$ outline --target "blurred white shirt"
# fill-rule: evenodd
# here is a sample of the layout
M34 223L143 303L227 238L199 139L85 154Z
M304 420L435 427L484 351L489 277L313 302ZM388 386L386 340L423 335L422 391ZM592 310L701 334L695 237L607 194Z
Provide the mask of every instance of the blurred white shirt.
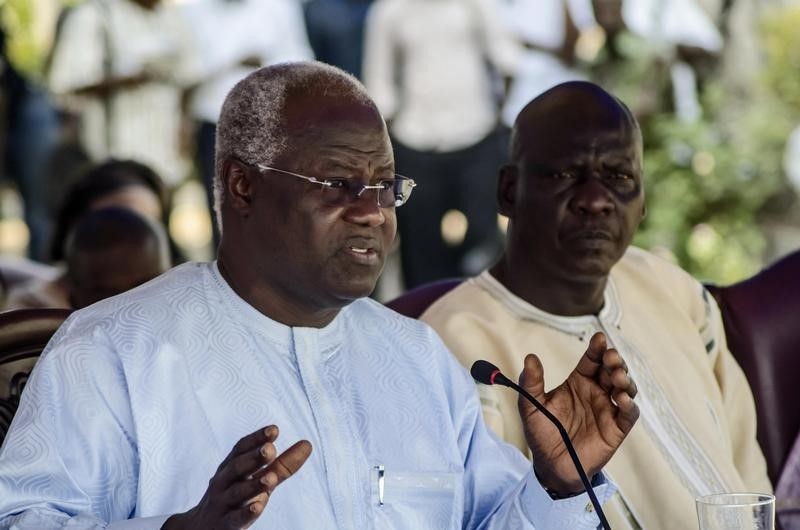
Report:
M489 134L497 124L498 104L487 63L491 63L503 75L514 75L520 50L503 26L498 14L498 7L493 0L377 0L372 6L367 18L365 55L363 72L365 85L386 119L391 121L392 134L401 142L414 149L448 152L474 145Z
M172 5L162 5L152 10L145 9L131 0L90 0L77 5L67 16L54 51L49 80L50 89L81 117L82 141L92 159L99 160L110 156L135 159L153 167L169 185L174 185L185 176L188 165L179 148L181 86L189 75L190 64L184 61L190 36L179 14ZM145 71L153 75L153 80L133 87L117 90L107 98L71 94L75 90L98 83L109 77L120 77L140 74Z
M199 120L216 123L225 98L237 82L256 69L241 65L244 58L258 58L263 66L282 62L314 59L309 43L301 7L297 0L189 0L184 5L187 20L192 30L195 52L201 63L203 81L196 87L190 102L190 115Z
M553 53L538 49L525 49L502 111L503 122L510 127L523 107L535 97L558 84L573 80L585 80L586 76L579 69L568 66L554 54L563 44L566 37L566 9L578 30L584 30L597 24L595 18L591 0L510 0L503 3L501 13L509 31L521 41L546 49L552 49Z
M695 0L625 0L623 4L623 18L628 29L634 33L655 42L662 42L665 46L680 45L697 47L712 52L722 51L723 41L722 36L710 17Z

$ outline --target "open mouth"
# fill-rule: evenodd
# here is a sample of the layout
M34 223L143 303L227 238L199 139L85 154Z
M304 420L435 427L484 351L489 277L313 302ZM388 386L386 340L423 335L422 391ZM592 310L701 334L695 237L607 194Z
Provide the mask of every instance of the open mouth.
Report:
M380 259L380 253L377 245L367 241L356 241L348 243L344 248L345 252L354 262L365 265L374 265L379 263Z

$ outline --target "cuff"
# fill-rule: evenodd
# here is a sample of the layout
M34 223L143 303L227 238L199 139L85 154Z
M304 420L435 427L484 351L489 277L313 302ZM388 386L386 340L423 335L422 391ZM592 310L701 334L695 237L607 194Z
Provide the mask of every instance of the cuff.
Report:
M520 497L522 511L535 528L544 530L560 528L581 529L596 529L600 523L588 494L584 492L578 495L564 499L554 500L539 482L531 468L526 478L522 493ZM601 472L596 475L592 481L592 486L601 505L605 504L613 495L617 489L616 485L612 482Z

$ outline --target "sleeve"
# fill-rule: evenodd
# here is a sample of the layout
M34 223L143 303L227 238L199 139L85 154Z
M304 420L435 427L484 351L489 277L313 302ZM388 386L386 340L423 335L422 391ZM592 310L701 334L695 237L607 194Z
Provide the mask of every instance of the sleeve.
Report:
M34 369L0 454L0 530L101 529L138 530L159 529L167 517L154 517L122 523L108 523L127 520L135 511L137 494L138 456L126 381L121 364L101 331L97 329L72 334L59 332L53 339Z
M743 371L730 352L727 345L720 311L712 296L705 288L699 286L702 291L702 301L703 309L700 313L699 330L713 364L713 370L721 391L734 462L746 486L753 491L772 491L766 468L766 463L761 449L756 438L756 414L755 405L751 390Z
M572 18L577 28L583 30L598 25L594 14L594 9L592 4L592 0L566 0L567 7Z
M365 87L386 120L390 120L397 110L398 102L397 88L395 84L396 71L399 66L396 61L397 57L397 46L391 29L393 25L393 7L390 1L384 0L377 0L370 8L367 15L365 26L365 37L363 75Z
M309 43L302 7L296 0L286 0L275 4L275 8L279 10L279 16L275 17L277 21L276 28L282 36L275 40L276 50L270 52L270 56L265 58L270 64L280 62L310 60L314 60L314 54Z
M541 530L561 528L580 529L596 529L600 521L593 509L587 492L567 499L553 500L538 481L528 460L514 447L500 440L488 430L482 418L480 404L472 379L440 342L442 357L448 360L442 372L450 380L443 382L452 390L453 417L457 419L458 444L464 459L464 501L463 528L497 530L512 528ZM601 473L595 479L594 486L599 502L606 503L617 489Z
M102 21L99 14L90 2L76 7L66 15L62 30L54 47L48 82L50 90L57 95L64 95L83 87L93 85L103 80L103 46L98 44L103 42L102 35Z
M478 313L473 310L460 310L464 307L478 307L487 302L480 296L476 296L472 286L466 285L458 291L452 291L435 302L419 318L433 328L458 362L467 369L476 361L483 358L493 363L506 373L518 373L511 360L517 356L509 352L519 351L510 335L502 331L508 329L497 320L486 318L484 312ZM479 398L485 424L498 437L514 446L525 455L530 454L522 429L517 410L517 397L511 395L510 390L496 386L489 386L476 383L477 393Z
M504 23L500 15L501 7L497 5L494 0L473 0L477 10L482 33L481 35L488 59L504 76L513 77L517 70L522 53L521 47Z
M177 52L172 60L168 62L162 74L164 78L168 79L181 88L190 88L202 81L207 72L206 58L202 52L198 40L200 36L195 34L194 24L202 25L201 17L196 13L204 7L195 3L184 3L186 4L170 5L161 8L169 12L172 37Z

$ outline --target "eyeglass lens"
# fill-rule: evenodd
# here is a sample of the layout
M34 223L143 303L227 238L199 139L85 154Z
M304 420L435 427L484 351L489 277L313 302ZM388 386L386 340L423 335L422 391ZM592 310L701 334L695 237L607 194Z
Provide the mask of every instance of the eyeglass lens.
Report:
M396 179L382 183L382 187L378 189L372 188L366 189L362 183L356 180L343 179L332 182L330 186L323 186L322 191L322 201L330 205L344 205L355 201L365 194L376 191L378 204L382 208L400 206L407 201L413 187L409 179Z

